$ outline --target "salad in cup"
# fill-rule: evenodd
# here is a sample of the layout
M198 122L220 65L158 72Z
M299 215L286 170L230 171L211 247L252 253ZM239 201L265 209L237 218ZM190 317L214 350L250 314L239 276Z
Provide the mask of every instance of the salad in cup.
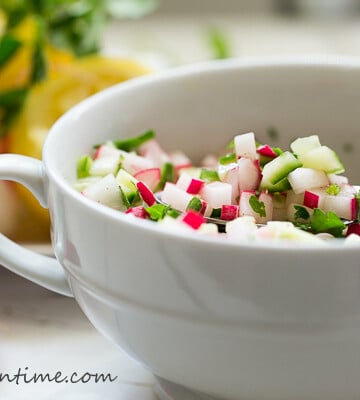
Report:
M219 156L207 155L199 166L194 165L187 155L180 151L165 151L157 140L154 131L150 130L140 135L127 139L110 141L95 145L91 153L83 156L78 160L75 188L87 198L127 214L132 218L148 219L175 229L196 230L199 234L218 235L232 241L247 241L292 240L311 241L316 244L332 238L346 238L345 242L360 242L359 204L360 198L357 187L349 183L343 164L334 150L321 143L317 135L298 138L291 143L288 150L257 142L253 131L237 135Z

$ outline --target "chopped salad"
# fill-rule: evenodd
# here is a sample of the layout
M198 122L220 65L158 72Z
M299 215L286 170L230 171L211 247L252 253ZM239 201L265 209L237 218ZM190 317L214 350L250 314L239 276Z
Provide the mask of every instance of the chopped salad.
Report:
M336 153L328 146L321 144L317 135L298 138L290 144L290 149L286 150L257 142L253 132L236 135L220 156L207 155L199 166L194 166L188 156L181 151L165 151L157 140L154 131L150 130L140 135L126 139L108 141L94 147L91 153L83 156L77 161L77 179L74 187L87 198L125 213L131 218L148 219L175 229L190 229L206 235L221 235L233 241L295 240L316 242L331 238L344 238L352 242L360 242L360 196L357 188L350 184L344 173L344 166Z

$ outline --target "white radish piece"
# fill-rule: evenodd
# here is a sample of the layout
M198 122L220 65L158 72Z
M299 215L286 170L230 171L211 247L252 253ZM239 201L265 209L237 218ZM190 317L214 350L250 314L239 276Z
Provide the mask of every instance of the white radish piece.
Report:
M121 159L120 160L120 155L117 151L115 154L99 157L94 160L90 168L89 174L92 176L105 176L109 174L111 174L115 175L119 167Z
M293 190L290 190L286 192L286 209L290 204L294 203L295 204L303 204L304 202L304 193L296 194L295 194Z
M253 132L248 132L250 133L246 133L235 136L234 141L235 152L238 158L243 157L253 160L257 159L258 157L256 150L256 145L255 136Z
M232 196L232 186L228 183L216 181L205 185L204 186L200 193L202 198L208 203L208 206L214 209L220 208L224 204L231 204Z
M322 208L325 212L331 211L335 213L338 217L350 220L357 219L357 215L358 207L357 201L355 197L338 195L326 195L324 201Z
M182 212L186 211L186 209L193 196L183 190L177 186L173 183L167 182L163 190L162 195L162 201L168 204L175 209Z
M257 229L255 218L251 216L242 216L228 222L225 227L228 240L229 239L238 242L245 240L252 240L255 238L258 228Z
M348 178L346 176L334 174L328 174L328 176L330 184L336 184L340 186L344 184L348 184L349 182Z
M293 190L295 194L303 193L308 189L323 187L328 185L329 181L328 177L324 171L314 169L310 168L300 167L294 170L288 174L288 179Z
M122 152L122 168L132 175L134 175L138 172L145 169L154 168L155 166L154 162L151 159L140 156L136 155L138 154L132 153Z
M139 154L144 157L152 161L153 165L156 167L161 167L164 163L169 162L170 162L170 158L168 154L164 151L160 145L155 139L151 139L140 146L139 150Z
M176 185L177 186L188 193L193 194L195 194L194 195L199 193L203 187L205 183L203 180L191 177L191 176L185 173L180 175L179 179L177 180Z
M252 160L248 158L240 158L238 161L238 179L239 191L249 190L253 190L257 189L260 183L261 179L261 173L259 164L258 160Z
M228 163L230 164L223 165L219 164L218 169L218 174L221 181L230 184L232 187L232 196L231 203L234 204L238 203L239 193L239 175L238 171L239 167L237 163Z
M323 208L324 201L327 194L325 189L309 189L311 190L307 190L304 192L304 196L303 205L310 208Z
M121 152L121 151L114 146L112 142L108 142L110 143L103 144L98 147L93 157L95 160L99 158L113 156L117 155L120 156Z
M288 205L287 210L287 215L286 213L287 220L294 222L298 222L302 223L307 222L309 221L313 213L313 209L300 204L293 203Z

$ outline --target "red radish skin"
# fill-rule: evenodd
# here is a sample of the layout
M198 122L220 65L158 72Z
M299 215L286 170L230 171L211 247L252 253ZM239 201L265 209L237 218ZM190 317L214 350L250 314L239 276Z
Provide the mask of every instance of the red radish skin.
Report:
M153 193L149 187L144 183L140 181L136 184L136 185L140 195L142 199L148 206L152 206L153 205L156 203L156 199Z
M138 180L144 182L152 191L156 190L156 189L159 184L161 177L161 172L160 168L151 168L143 170L142 170L136 173L135 173L134 177Z
M202 200L201 199L202 206L201 210L198 212L202 215L204 215L206 211L208 205L206 201Z
M204 217L200 214L192 210L190 210L186 212L182 219L182 221L188 225L192 228L196 230L199 229L203 222L204 223L205 222Z
M266 157L270 157L273 158L277 157L277 154L275 152L269 145L265 144L266 145L259 146L256 151L257 151L257 153Z
M349 225L346 232L346 236L349 236L351 234L355 234L360 236L360 223L355 223L350 225Z
M239 206L237 205L222 205L221 210L221 219L229 221L234 219L238 217L239 213Z
M312 208L317 208L319 204L319 195L309 191L305 191L304 196L304 203L303 203L305 206L314 209Z
M148 215L146 212L145 208L142 206L137 206L135 207L129 208L126 212L126 214L130 214L134 215L134 216L142 219L146 219Z
M352 220L356 220L358 216L358 201L355 197L351 199L351 218Z
M194 194L194 195L199 193L203 187L205 183L205 181L200 179L194 178L193 178L185 173L181 175L176 183L177 186L185 191L190 194Z

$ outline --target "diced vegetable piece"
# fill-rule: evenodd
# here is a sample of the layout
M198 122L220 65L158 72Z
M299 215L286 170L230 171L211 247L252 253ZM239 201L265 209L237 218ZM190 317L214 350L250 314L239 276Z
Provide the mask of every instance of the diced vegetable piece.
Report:
M142 206L135 206L137 207L132 207L127 210L126 209L126 214L130 214L134 215L134 216L142 219L146 219L148 214L146 212L144 207Z
M132 206L136 201L140 200L137 187L138 180L130 174L123 169L122 170L121 167L116 176L116 180L119 184L122 190L124 195L126 196Z
M230 184L218 181L220 182L213 182L205 185L201 192L201 196L208 204L208 205L214 209L221 208L223 204L231 204L232 196L232 187Z
M340 160L338 156L333 150L326 146L320 146L308 151L305 154L299 155L299 159L302 163L304 167L306 167L321 170L327 173L327 174L334 173L336 174L344 172L344 167Z
M139 147L148 141L155 138L155 133L153 130L149 130L138 136L124 139L118 140L113 141L114 146L117 148L128 152L133 150Z
M250 216L254 217L257 223L265 223L272 219L272 197L270 194L263 192L257 198L255 192L256 191L243 191L240 196L239 207L240 205L239 216Z
M240 191L249 190L254 190L258 188L261 178L261 173L259 165L258 160L251 160L247 158L240 158L238 161L238 183Z
M74 187L77 191L81 192L85 190L86 188L102 179L102 177L93 176L89 176L85 178L83 178L77 179L77 180L74 185Z
M182 217L182 221L188 225L192 228L196 230L200 228L200 227L205 221L203 216L195 211L190 210L185 213L186 214Z
M263 216L260 215L260 218L257 218L258 223L263 224L267 223L267 222L272 220L273 214L273 198L271 194L266 192L261 192L259 196L259 202L264 204L265 212Z
M234 219L238 217L239 215L239 206L237 205L222 205L221 209L221 213L220 217L222 220L226 220L229 221Z
M164 163L169 162L170 162L170 158L168 154L164 151L160 145L155 139L152 139L140 146L139 150L139 154L144 157L152 161L154 166L159 167L161 167Z
M200 179L204 180L207 184L208 183L216 181L220 181L220 178L217 171L215 170L211 170L203 168L202 167L200 174Z
M257 229L255 218L251 216L242 216L231 221L227 223L225 228L227 236L230 240L234 240L238 242L245 240L243 239L250 240L256 239L255 238L258 228Z
M88 177L90 174L90 170L93 163L93 162L92 158L88 155L84 155L78 160L77 165L77 178L79 179Z
M263 177L262 176L261 187L266 188L269 186L274 185L283 179L287 177L290 172L302 166L301 162L291 153L286 151L279 156L275 158L264 166L262 173Z
M340 186L344 184L348 184L348 178L345 176L334 174L328 174L329 182L332 184L336 184L340 185Z
M272 147L266 144L264 145L260 145L262 146L257 147L256 152L261 155L266 157L273 158L277 157L278 155L272 148Z
M274 221L270 221L267 225L258 229L257 236L264 239L269 240L288 240L302 242L310 242L314 245L320 245L323 243L322 239L318 238L312 234L296 228L291 222Z
M234 153L228 153L230 154L226 154L226 155L219 158L219 164L224 165L226 165L232 163L236 163L237 161L237 155Z
M331 211L335 213L338 217L350 220L353 220L357 218L358 207L356 198L352 196L335 195L326 195L324 201L324 202L321 208L326 212Z
M93 161L89 171L89 174L93 176L105 176L109 174L111 174L115 175L117 172L119 168L120 164L120 155L118 154L114 154L107 156L99 157Z
M218 169L218 173L221 180L223 182L230 184L232 187L232 194L231 203L235 205L238 201L239 193L239 172L238 174L239 167L237 163L230 163L232 164L223 165L219 165ZM249 162L251 163L250 159Z
M101 179L95 183L89 186L81 192L84 196L106 206L122 211L126 211L127 208L120 191L119 185L115 178L111 173Z
M313 209L300 204L291 203L287 208L287 219L290 221L298 223L305 223L309 222L313 213Z
M300 138L298 138L290 144L290 147L293 152L299 156L300 156L306 153L310 150L317 148L321 146L320 141L318 135L311 135L311 136Z
M349 225L346 232L346 236L348 236L352 234L355 234L360 236L360 223L354 223Z
M121 153L122 152L115 148L112 142L108 142L105 144L103 144L99 146L96 150L93 158L96 159L104 157L118 156L119 157Z
M149 206L151 206L155 204L156 203L156 199L153 193L149 187L144 183L140 181L136 184L136 185L139 192L140 196L145 203Z
M248 159L254 160L258 158L256 150L256 145L255 136L253 132L248 132L250 133L246 133L235 136L234 140L235 152L238 158L243 157L250 158Z
M316 233L326 232L331 234L337 237L343 237L343 232L346 227L343 222L335 213L331 211L325 212L318 208L315 208L310 223L311 229Z
M281 192L285 192L291 189L291 186L287 178L284 178L275 184L273 184L267 183L262 180L260 183L259 188L262 190L266 190L272 193Z
M132 175L134 175L138 172L147 169L152 168L156 167L155 166L153 161L147 158L138 155L134 153L129 153L123 152L121 153L122 161L122 168Z
M157 168L151 168L139 171L134 175L134 178L145 183L152 191L155 191L158 186L160 182L161 175L160 168L155 167Z
M184 173L179 178L176 183L177 186L188 193L193 194L198 194L203 187L205 183L203 180L194 178Z
M168 204L172 207L182 212L186 211L188 205L193 197L193 196L178 187L173 183L167 182L163 190L162 195L162 201Z
M288 174L288 179L294 192L297 194L305 192L305 190L315 188L326 186L330 183L325 172L317 170L310 168L299 167L293 171Z
M311 189L304 192L304 198L303 205L310 208L322 208L323 206L326 195L327 195L325 189Z
M184 173L194 178L200 179L201 170L203 169L196 167L185 167L183 168L179 168L177 172L178 172L178 176L180 176Z

